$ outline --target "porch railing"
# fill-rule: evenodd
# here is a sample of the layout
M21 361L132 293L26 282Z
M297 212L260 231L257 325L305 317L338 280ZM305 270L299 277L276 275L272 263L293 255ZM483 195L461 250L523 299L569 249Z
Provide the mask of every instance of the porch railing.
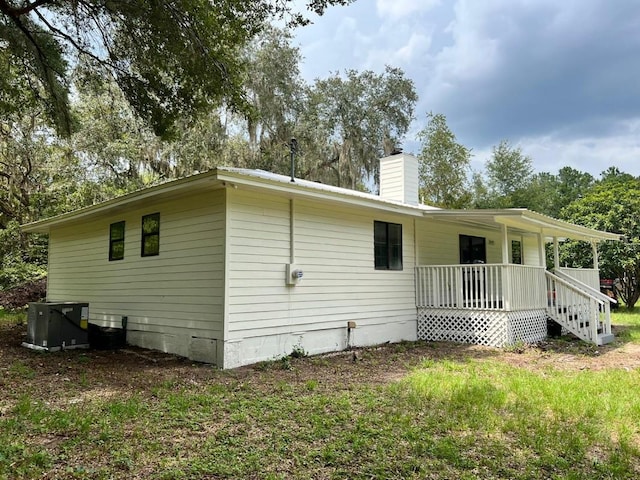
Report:
M461 309L502 310L507 311L546 308L546 288L544 267L496 264L473 264L471 265L450 265L420 266L416 267L416 306L421 307Z

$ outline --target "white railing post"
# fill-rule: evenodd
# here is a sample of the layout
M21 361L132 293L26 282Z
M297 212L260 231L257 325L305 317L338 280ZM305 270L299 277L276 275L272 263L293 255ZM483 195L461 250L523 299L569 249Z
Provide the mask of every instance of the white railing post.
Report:
M461 268L456 268L454 272L456 289L455 290L455 301L454 308L463 308L464 306L463 292L464 286L464 277L463 272Z
M502 265L501 269L502 273L502 278L503 306L504 310L509 311L511 310L511 294L512 292L511 277L508 265Z
M609 335L611 334L611 319L610 302L605 302L604 305L605 309L604 316L605 314L603 329L603 333Z
M590 327L591 327L591 333L592 341L598 346L598 330L600 322L599 307L598 302L592 298L590 303L591 307L591 315L592 319Z

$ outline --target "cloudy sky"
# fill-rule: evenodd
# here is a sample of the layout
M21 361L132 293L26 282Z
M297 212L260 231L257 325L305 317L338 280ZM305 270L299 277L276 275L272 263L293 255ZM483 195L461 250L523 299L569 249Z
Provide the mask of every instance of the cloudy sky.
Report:
M635 0L357 0L349 7L332 7L312 25L299 29L295 40L305 58L301 73L308 82L348 68L381 72L386 64L401 68L414 81L419 98L414 124L404 143L405 151L417 152L416 132L425 125L426 112L444 113L459 142L473 149L473 169L481 170L494 145L506 138L532 158L535 170L556 173L559 168L567 165L597 176L611 165L633 175L640 176L640 2Z

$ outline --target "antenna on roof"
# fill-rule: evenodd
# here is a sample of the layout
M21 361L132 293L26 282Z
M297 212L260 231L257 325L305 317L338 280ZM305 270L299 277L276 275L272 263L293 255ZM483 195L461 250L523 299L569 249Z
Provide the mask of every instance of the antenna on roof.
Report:
M290 182L295 182L295 155L297 151L298 144L296 139L292 138L289 145L290 149L290 156L291 178Z

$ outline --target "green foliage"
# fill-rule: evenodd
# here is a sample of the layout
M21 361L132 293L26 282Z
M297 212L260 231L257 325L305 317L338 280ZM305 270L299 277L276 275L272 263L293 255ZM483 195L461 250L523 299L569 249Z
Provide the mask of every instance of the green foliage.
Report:
M561 167L557 174L546 172L532 173L532 159L524 154L520 148L516 148L504 139L498 146L494 147L492 156L487 163L484 175L476 171L472 178L474 206L478 208L506 208L523 207L558 219L562 210L594 185L594 179L590 174L568 167Z
M290 355L291 358L302 358L307 356L307 353L301 344L297 344L293 346L292 351Z
M171 136L176 119L192 116L225 103L235 110L246 110L247 105L242 86L244 67L240 50L269 20L286 17L291 24L305 24L306 18L292 11L291 0L275 2L268 0L224 0L213 2L206 0L174 0L170 2L135 0L124 2L81 0L70 2L43 0L29 3L0 2L0 61L9 68L5 71L33 79L28 88L45 108L52 123L61 134L68 135L72 129L68 98L71 83L66 59L80 57L91 63L97 76L105 73L115 80L136 114L151 124L158 135ZM322 13L328 5L347 4L351 0L312 0L307 5L311 11ZM2 102L7 109L16 109L16 104L5 94ZM11 92L12 81L2 81L0 85Z
M302 177L353 189L361 188L368 179L377 179L380 157L391 152L409 128L417 98L413 82L405 77L403 70L387 66L381 75L370 71L359 72L349 69L344 76L336 74L326 79L318 79L307 91L307 102L295 132L301 147Z
M518 191L524 190L531 179L532 173L532 161L530 157L524 155L520 147L514 147L506 140L502 140L498 146L493 147L492 157L487 164L487 173L489 180L489 186L496 194L502 197L508 197L516 195Z
M0 229L0 291L9 289L23 284L29 281L46 275L46 245L37 243L40 237L33 238L34 242L28 242L24 234L20 231L18 222L13 221L8 223L6 229Z
M427 126L418 135L421 145L419 172L420 188L421 195L425 203L446 208L464 208L470 206L471 196L468 183L468 177L470 166L471 151L463 145L458 143L455 136L446 123L446 117L442 114L427 113Z
M33 106L37 103L43 107L51 124L55 125L62 134L70 134L72 123L68 100L69 84L66 75L68 66L65 56L65 49L38 15L12 15L12 11L20 10L20 7L14 7L6 2L0 2L0 63L5 79L0 82L3 100L0 104L0 113L14 113L20 111L22 101L28 98L28 105Z
M289 167L287 144L294 135L294 128L304 108L305 100L304 90L306 86L300 76L299 67L301 60L299 49L291 45L292 33L286 30L267 28L245 50L247 69L244 84L251 110L245 117L250 156L239 166L243 166L281 173L288 173Z
M493 147L492 157L486 162L486 186L483 179L479 178L475 181L475 204L481 208L499 208L528 207L534 202L532 185L533 177L532 159L524 155L519 147L514 147L506 140L502 140L499 145Z
M559 170L557 177L558 185L555 203L557 210L549 212L553 217L559 217L561 209L567 206L575 200L580 198L586 192L595 184L595 179L588 173L579 171L570 167L564 167Z
M562 217L566 220L582 225L601 230L623 234L626 240L622 242L610 242L602 244L599 248L599 259L601 274L603 278L620 279L616 289L620 297L628 308L632 308L640 297L640 180L627 175L609 175L562 211ZM561 262L565 261L577 266L587 266L592 260L590 246L574 242L568 242L562 249Z

